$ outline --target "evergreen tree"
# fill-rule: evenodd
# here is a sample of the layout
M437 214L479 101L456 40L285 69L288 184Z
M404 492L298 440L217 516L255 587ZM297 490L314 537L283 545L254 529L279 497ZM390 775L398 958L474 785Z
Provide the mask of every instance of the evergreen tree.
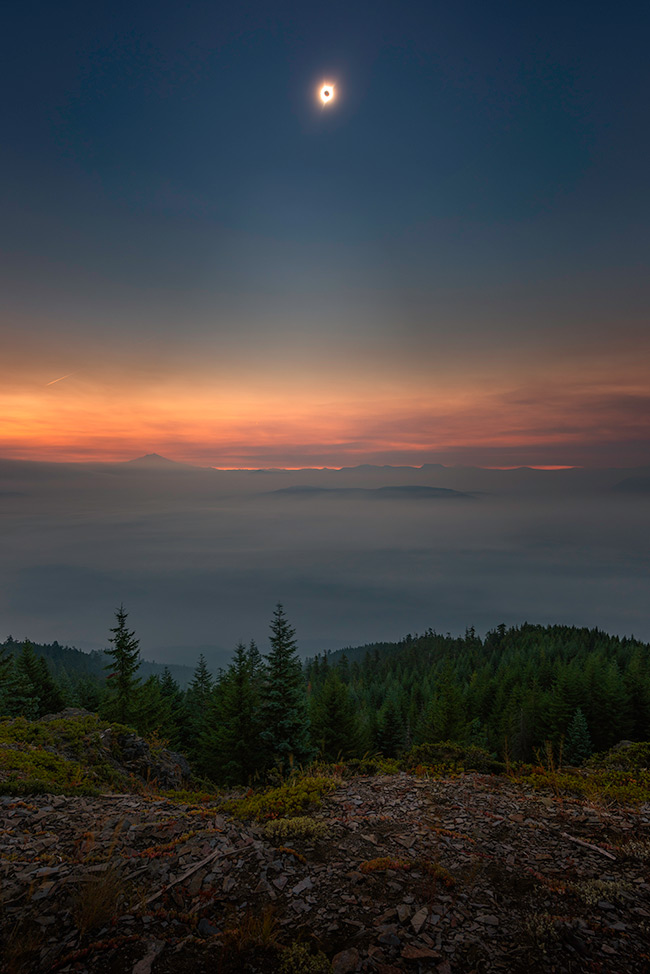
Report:
M369 752L379 749L379 714L376 708L363 707L359 717L360 734L359 757Z
M12 663L12 657L5 646L0 646L0 714L4 712L3 708L9 679L10 678Z
M543 718L544 698L534 680L533 685L528 687L518 683L513 689L500 721L503 738L508 740L509 755L517 760L530 760L534 753L535 746L539 747L539 742L546 738L546 723Z
M177 748L181 747L182 730L188 718L188 714L185 704L184 695L179 686L172 676L169 670L166 666L160 679L160 691L164 706L164 712L161 717L160 733L168 742L170 747Z
M644 663L641 652L637 649L633 654L625 671L624 680L626 695L630 704L633 724L631 731L631 738L636 741L647 741L650 737L650 687L647 667Z
M626 693L625 688L617 662L613 659L608 666L604 687L605 703L604 712L608 714L606 723L607 727L607 736L605 742L605 747L611 747L623 739L629 739L634 726L634 720L631 711L630 701Z
M489 743L485 729L482 727L480 718L475 717L470 723L467 729L467 744L489 751Z
M347 656L344 652L339 659L336 667L340 678L344 684L348 684L350 680L350 674L349 661Z
M312 698L310 710L311 738L314 744L319 750L320 756L327 761L334 761L341 757L351 757L357 753L359 738L359 730L354 706L347 686L342 680L337 668L329 673L328 678L316 696Z
M220 680L216 691L208 725L202 736L202 751L201 770L214 780L227 784L250 784L255 776L262 770L264 758L261 739L262 728L259 689L254 669L255 661L241 642L236 648L233 661Z
M437 694L433 711L431 741L457 741L463 739L465 731L465 711L462 693L457 683L456 684L448 670Z
M57 713L62 710L65 705L63 693L51 675L44 657L37 657L35 672L37 684L37 690L40 701L39 716L47 714Z
M37 657L31 644L26 639L19 654L13 658L6 685L6 712L12 717L25 717L29 720L37 720L41 713L41 702L36 684L38 675L38 666Z
M165 729L169 721L171 707L168 700L163 695L161 688L161 679L153 673L141 684L136 687L133 692L130 713L130 724L142 735L149 735L155 732L163 738L166 738Z
M381 712L377 730L377 744L382 754L386 757L394 758L403 750L405 743L405 728L398 709L393 699L389 698Z
M86 676L78 679L74 686L74 705L95 713L99 711L104 694L104 689L97 678L93 676Z
M43 714L40 691L40 680L42 673L38 665L38 660L32 644L27 640L25 640L17 657L14 665L15 677L23 686L23 696L29 697L31 701L29 708L36 718Z
M573 715L578 707L580 707L583 696L580 685L581 675L575 666L559 663L557 670L557 676L553 687L550 703L550 726L551 736L555 743L559 743L560 738L565 736Z
M263 708L264 729L261 736L267 751L269 761L285 772L293 766L308 761L313 753L309 740L309 725L306 702L306 690L301 663L296 652L295 630L291 627L284 613L282 604L277 604L271 624L270 651L266 657L266 681Z
M203 743L202 739L208 720L214 688L214 682L208 668L204 655L200 654L190 683L185 696L185 705L188 716L180 735L180 747L194 762L201 763Z
M264 695L266 683L266 668L264 660L254 640L251 640L248 648L246 652L246 660L252 686L257 696L260 707Z
M10 710L15 710L15 706L20 706L24 715L30 714L35 718L61 710L64 704L63 697L49 671L45 658L37 655L32 644L27 639L23 644L19 655L15 658L13 680L8 689L10 695L17 695L17 699L9 703Z
M251 639L247 652L247 660L251 677L260 687L264 678L264 660L255 641Z
M564 747L563 755L566 762L572 765L581 765L592 754L592 745L587 722L580 708L577 708L567 731Z
M139 640L135 638L135 633L127 629L126 622L128 615L121 604L115 614L117 625L110 630L114 635L109 640L113 647L105 651L111 662L104 668L112 670L108 677L109 687L108 696L104 704L104 712L110 719L114 719L121 723L127 723L134 715L136 690L140 682L136 675L140 665Z
M39 700L33 684L23 669L18 664L17 657L13 662L6 685L6 712L10 717L21 716L34 721L39 715Z
M75 686L66 669L62 667L57 674L57 684L63 703L63 707L78 707L79 705Z
M454 677L450 663L446 663L436 687L436 692L416 729L416 738L419 743L425 743L462 740L465 735L465 709L462 693Z
M192 707L201 710L206 707L210 698L214 686L214 682L208 669L204 655L201 653L188 688L187 694L188 700Z

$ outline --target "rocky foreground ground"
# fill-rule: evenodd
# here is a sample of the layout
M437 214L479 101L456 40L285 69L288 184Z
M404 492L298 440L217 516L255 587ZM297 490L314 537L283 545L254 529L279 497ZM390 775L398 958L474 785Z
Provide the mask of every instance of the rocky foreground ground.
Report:
M312 817L325 826L320 835L270 837L264 827L231 819L215 805L195 805L138 795L5 797L0 799L1 894L5 971L135 974L315 971L318 950L327 955L336 974L351 972L464 974L493 971L650 972L650 807L629 809L528 792L507 777L466 773L455 777L428 779L402 774L347 779L328 795ZM315 959L287 968L287 947L299 940Z

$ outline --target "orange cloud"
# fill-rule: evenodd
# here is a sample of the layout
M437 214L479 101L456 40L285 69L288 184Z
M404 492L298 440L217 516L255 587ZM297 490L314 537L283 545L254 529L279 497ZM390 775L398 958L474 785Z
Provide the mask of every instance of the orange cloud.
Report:
M548 350L527 356L515 348L488 356L471 348L436 354L431 346L418 356L390 345L351 343L273 348L271 340L260 353L223 348L220 352L153 345L134 355L133 349L91 356L89 346L72 361L57 360L50 346L40 363L30 362L20 349L15 352L15 367L0 391L0 456L64 460L116 460L156 451L177 459L217 466L340 465L367 462L417 464L430 461L495 465L609 463L633 465L646 462L650 429L646 363L642 356L622 347L597 348L589 354L575 347L556 360Z
M0 456L65 460L118 459L153 451L184 459L218 466L293 465L337 465L375 460L418 463L444 456L484 457L490 452L507 464L514 455L526 455L541 464L579 463L586 446L593 450L601 444L606 454L615 441L619 453L627 442L632 455L649 436L650 397L640 392L556 387L496 390L468 385L438 394L433 389L426 395L344 395L341 390L325 399L318 390L265 390L158 388L153 384L132 388L119 384L93 389L87 380L73 379L52 389L0 395L3 422L0 432Z

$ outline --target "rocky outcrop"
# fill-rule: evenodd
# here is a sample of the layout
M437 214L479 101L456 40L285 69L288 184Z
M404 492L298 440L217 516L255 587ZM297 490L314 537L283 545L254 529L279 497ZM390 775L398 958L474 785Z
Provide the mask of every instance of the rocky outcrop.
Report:
M148 742L133 732L114 732L113 728L109 727L102 732L102 743L107 750L115 767L122 772L134 776L141 781L165 789L175 789L184 787L191 778L191 770L189 764L183 755L165 748L160 748L153 752Z
M21 751L24 756L24 772L18 776L24 780L42 780L46 791L48 782L43 776L43 762L38 759L43 752L55 755L59 763L59 782L53 775L51 784L62 784L70 790L70 767L78 767L87 786L120 790L132 783L165 790L186 788L191 780L191 769L185 757L164 747L153 745L127 727L102 721L96 714L77 708L69 708L59 713L46 715L38 721L28 722L21 718L3 721L0 749ZM15 768L16 762L3 762L0 753L0 782L12 779L9 769ZM35 759L31 768L27 759L30 754Z

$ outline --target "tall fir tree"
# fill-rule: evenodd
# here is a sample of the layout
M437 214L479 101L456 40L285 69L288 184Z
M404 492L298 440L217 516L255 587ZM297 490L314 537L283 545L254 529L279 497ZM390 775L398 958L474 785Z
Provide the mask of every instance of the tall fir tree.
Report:
M36 680L40 702L40 710L39 717L48 714L57 713L62 710L65 705L65 701L63 693L60 687L51 675L46 660L41 656L36 658Z
M246 654L247 662L251 678L260 695L264 684L265 674L265 667L264 660L255 641L251 639Z
M286 618L282 604L278 602L271 622L270 651L266 657L266 681L263 705L263 717L264 729L261 736L265 746L270 764L276 766L285 773L294 766L308 761L314 753L309 738L309 724L306 699L306 689L301 662L298 656L294 630Z
M436 685L435 694L423 714L416 731L416 739L418 743L425 743L461 740L464 736L466 728L466 720L464 703L462 693L453 675L450 664L447 663L444 668Z
M202 653L199 656L192 678L189 684L187 692L188 700L191 704L193 708L196 707L200 710L206 706L210 698L214 685L213 679L208 669L205 657Z
M380 713L376 733L376 743L383 756L391 758L397 757L399 753L403 751L406 740L405 727L398 707L393 697L389 697Z
M183 693L166 665L160 680L160 690L165 706L163 720L159 729L161 734L168 742L171 748L180 748L182 739L182 729L188 718L188 714Z
M18 679L22 676L25 692L31 699L30 709L36 718L42 715L46 712L42 709L41 688L42 671L38 664L38 658L30 641L25 639L18 655L15 660L15 674Z
M6 696L6 713L11 716L21 716L31 720L38 719L40 702L33 684L23 669L18 664L17 657L13 662L7 683Z
M579 707L575 713L568 728L564 745L563 756L566 763L574 765L582 765L592 753L591 739L586 719Z
M160 679L157 674L152 674L142 683L138 685L133 694L129 723L142 735L159 734L164 740L166 737L165 728L169 719L171 707L167 698L163 696Z
M334 761L341 757L345 758L353 756L358 752L360 734L355 709L348 687L342 680L337 668L329 672L326 681L312 699L310 708L311 738L321 757L327 761Z
M0 715L6 713L5 709L7 701L8 686L12 668L12 657L5 646L0 646Z
M650 687L648 677L648 671L640 651L636 650L633 654L624 675L624 682L626 694L630 705L633 723L631 730L631 738L637 741L650 739Z
M121 604L115 614L117 625L110 630L113 634L109 641L113 647L105 651L111 661L105 668L111 670L107 682L109 687L103 710L108 717L122 723L128 723L134 716L136 692L140 682L137 675L140 664L139 640L135 638L135 633L127 628L126 622L128 615Z
M26 639L19 654L15 659L14 672L14 693L17 692L23 708L28 710L33 717L41 717L48 713L55 713L62 709L64 703L63 698L58 686L52 677L45 659L41 656L37 655L32 644Z
M74 684L74 705L95 713L99 711L101 707L104 694L104 690L103 686L95 676L79 676Z
M202 737L203 744L201 770L215 781L226 784L250 784L263 769L264 757L261 738L262 727L259 688L254 669L254 661L241 642L236 648L232 663L220 679L214 695L214 702L206 729Z
M192 678L185 695L185 705L187 712L187 719L180 733L180 747L187 756L198 765L202 762L203 742L203 737L209 717L214 689L214 681L208 669L205 657L201 652L198 659Z

